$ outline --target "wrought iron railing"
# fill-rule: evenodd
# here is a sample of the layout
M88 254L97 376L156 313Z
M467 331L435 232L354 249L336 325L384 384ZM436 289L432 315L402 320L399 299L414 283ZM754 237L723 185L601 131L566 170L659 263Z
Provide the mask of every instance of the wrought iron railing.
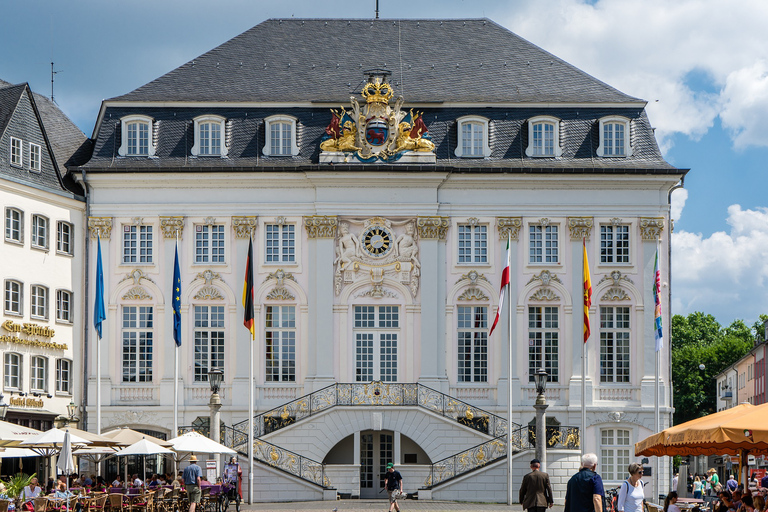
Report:
M268 465L289 473L298 477L312 482L325 488L332 488L331 482L325 473L325 465L322 463L288 450L262 440L258 439L254 441L253 453L254 458Z
M291 401L254 417L254 437L258 438L307 418L335 406L417 406L430 410L459 423L494 437L505 435L507 431L507 420L488 411L475 407L468 403L417 383L394 383L375 381L367 383L337 383ZM248 420L232 425L236 431L247 433ZM513 429L520 428L519 424L513 424Z
M507 456L507 444L506 435L504 435L455 454L432 464L424 486L428 488L439 484L463 474L480 468Z
M558 426L548 425L546 428L546 448L575 449L580 449L580 428L571 426ZM520 428L512 432L511 439L513 446L519 446L521 450L526 449L534 449L536 445L536 432L534 426L529 425Z

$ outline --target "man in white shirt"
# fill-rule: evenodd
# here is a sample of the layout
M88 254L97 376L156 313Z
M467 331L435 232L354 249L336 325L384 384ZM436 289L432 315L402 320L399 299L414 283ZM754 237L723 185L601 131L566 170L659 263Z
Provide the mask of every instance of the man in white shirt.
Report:
M30 502L41 495L42 491L38 484L38 480L35 476L31 480L29 485L24 487L21 494L20 498L25 502Z
M143 486L143 482L138 476L138 474L134 474L133 477L133 487L138 488L142 487Z
M672 490L677 490L677 488L679 480L679 474L677 473L676 472L672 480Z

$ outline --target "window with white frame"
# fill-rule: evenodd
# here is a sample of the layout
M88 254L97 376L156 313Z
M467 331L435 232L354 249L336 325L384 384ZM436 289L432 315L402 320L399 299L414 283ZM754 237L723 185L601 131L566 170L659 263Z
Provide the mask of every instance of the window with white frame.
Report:
M268 156L295 156L299 154L299 148L297 142L297 136L296 132L297 122L296 118L289 116L272 116L265 119L265 136L266 142L262 152Z
M49 222L46 217L39 215L32 215L31 245L36 248L47 249L48 247L48 240Z
M4 305L4 310L5 314L16 315L22 315L23 311L22 304L23 299L22 294L23 286L21 282L13 280L5 280Z
M33 318L44 319L48 319L48 288L41 285L33 285L31 288L31 315Z
M560 146L560 120L547 116L539 116L528 120L528 127L529 143L525 154L530 157L558 157L562 155L562 150Z
M601 475L604 481L621 481L630 462L630 447L631 431L626 429L603 429L601 433L600 453Z
M630 249L629 225L616 224L618 225L600 225L600 262L610 264L624 264L629 263Z
M194 119L194 144L191 150L192 156L217 156L219 157L227 155L226 138L226 120L218 116L202 116Z
M528 310L529 320L529 382L534 382L535 374L540 367L548 373L547 382L559 382L559 310L557 306L529 306Z
M41 170L41 146L37 144L30 143L29 148L29 164L30 170L38 172Z
M121 145L118 151L118 156L138 156L147 157L154 156L155 152L153 128L153 119L146 116L135 115L125 117L121 119Z
M194 306L195 317L194 336L194 382L207 382L209 369L224 369L224 306Z
M22 167L23 163L22 150L22 140L18 138L14 137L10 137L10 164L13 166Z
M600 306L600 383L630 383L630 307L610 307Z
M153 306L123 306L122 311L122 382L152 382L153 348Z
M464 158L480 158L489 157L491 153L489 142L489 119L475 116L466 116L458 119L457 124L458 143L454 153L457 157Z
M458 262L461 264L484 264L488 263L488 241L487 226L483 225L460 224L458 227Z
M459 306L457 311L458 321L458 357L457 366L459 382L488 382L488 345L487 341L488 319L487 314L488 308L484 306Z
M388 382L397 382L397 358L399 327L399 306L379 306L365 305L354 307L355 366L355 381L360 382L366 382L377 380Z
M295 306L291 305L282 306L272 305L267 305L265 309L265 360L266 364L265 373L267 382L296 382L296 323Z
M6 208L5 213L5 240L18 243L23 243L23 228L24 214L21 210L14 208Z
M71 361L66 359L56 359L56 392L60 393L71 394Z
M622 117L607 117L599 120L599 124L600 142L596 152L599 157L624 157L632 155L632 149L630 143L630 119Z
M57 252L64 254L71 255L73 254L73 249L72 244L73 240L72 236L73 232L73 225L67 222L61 221L57 221Z
M558 225L548 224L529 225L529 263L535 264L538 263L559 263Z
M22 357L20 354L12 353L6 353L4 357L4 387L7 389L11 389L16 390L21 389L22 369Z
M153 259L153 227L150 225L123 225L123 254L122 261L124 264L129 263L152 263Z
M225 263L225 234L224 225L195 225L195 263Z
M72 323L72 292L65 290L57 290L56 295L56 318L58 322Z
M41 356L34 356L31 360L31 365L30 388L32 391L43 392L47 392L47 368L48 358Z
M265 242L266 256L266 263L295 263L295 226L292 224L267 224L265 227L266 244Z

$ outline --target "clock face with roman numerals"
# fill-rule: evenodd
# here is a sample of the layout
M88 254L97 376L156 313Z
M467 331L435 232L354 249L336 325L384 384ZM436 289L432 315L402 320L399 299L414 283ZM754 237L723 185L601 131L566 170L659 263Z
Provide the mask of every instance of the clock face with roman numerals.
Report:
M362 236L362 244L365 251L372 256L377 257L381 257L387 254L391 249L393 241L393 235L389 230L382 226L372 226L365 231Z

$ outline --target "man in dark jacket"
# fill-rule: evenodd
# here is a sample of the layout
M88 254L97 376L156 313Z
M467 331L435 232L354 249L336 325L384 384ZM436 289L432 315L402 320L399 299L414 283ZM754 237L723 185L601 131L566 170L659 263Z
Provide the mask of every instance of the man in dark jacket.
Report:
M531 512L545 512L547 507L553 507L553 494L548 474L540 471L540 461L534 458L530 463L531 472L524 476L519 492L519 501L525 509Z
M604 489L602 479L596 472L598 461L596 454L589 453L582 456L580 471L570 479L567 485L567 490L565 500L564 512L603 512Z

